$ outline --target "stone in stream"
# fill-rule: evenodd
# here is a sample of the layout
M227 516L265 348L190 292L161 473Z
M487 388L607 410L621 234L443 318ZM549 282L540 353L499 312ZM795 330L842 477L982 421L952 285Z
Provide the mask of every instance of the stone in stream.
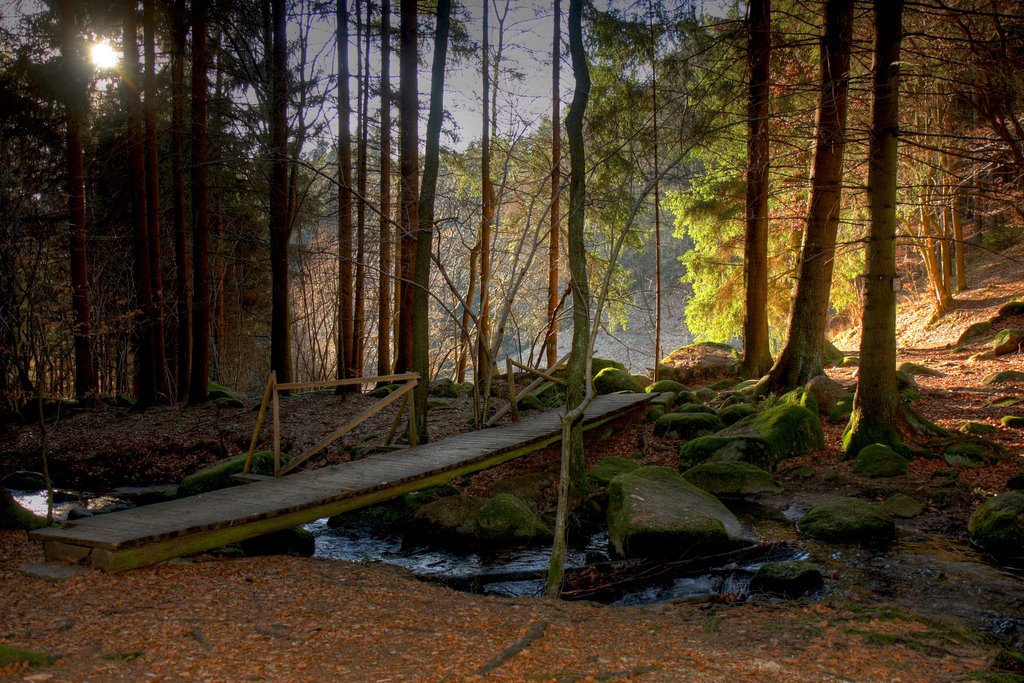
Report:
M553 534L536 513L523 501L508 493L501 493L489 499L463 495L444 497L426 504L418 509L408 530L407 539L412 542L432 542L451 547L507 546L544 544L550 542Z
M793 560L795 561L772 562L762 565L751 579L750 586L750 593L765 593L793 599L812 594L822 589L824 585L823 577L819 569L810 562Z
M685 555L707 555L756 543L757 539L717 498L688 482L674 470L662 467L642 467L616 477L610 482L608 515L609 540L614 553L620 557L676 558Z
M826 498L810 509L797 525L799 531L811 537L824 542L868 546L883 546L888 544L895 538L895 525L889 515L883 510L860 499L839 496Z
M683 473L684 479L715 496L741 496L769 492L780 492L782 488L767 471L745 462L708 462L697 465Z
M243 452L233 457L220 460L185 478L179 487L177 493L180 498L237 485L239 484L230 477L242 472L247 455ZM252 470L255 474L274 475L273 453L269 451L257 451L254 455ZM282 455L282 466L286 458Z
M1020 562L1024 559L1024 490L1011 490L986 501L974 511L968 523L968 531L972 542L999 559Z
M0 487L0 529L11 530L30 530L37 529L47 526L46 518L38 516L21 506L5 488Z
M882 508L892 516L902 518L911 518L919 516L923 511L923 505L915 499L909 496L902 494L896 494L882 502Z

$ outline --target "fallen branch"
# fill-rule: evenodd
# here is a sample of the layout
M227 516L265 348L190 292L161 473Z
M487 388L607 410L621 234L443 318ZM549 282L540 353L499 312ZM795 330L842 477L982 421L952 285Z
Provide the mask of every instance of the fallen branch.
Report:
M545 621L540 621L532 625L528 630L519 640L503 650L477 671L477 675L487 675L530 645L534 641L540 638L549 624Z

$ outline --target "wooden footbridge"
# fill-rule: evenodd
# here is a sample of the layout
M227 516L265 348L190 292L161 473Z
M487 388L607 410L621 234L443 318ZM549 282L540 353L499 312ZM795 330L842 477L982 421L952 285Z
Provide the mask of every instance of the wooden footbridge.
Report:
M47 528L31 532L30 537L43 542L46 559L117 572L203 551L391 499L408 492L443 483L458 476L485 469L548 446L561 438L559 411L549 411L498 427L461 434L444 440L314 470L301 471L284 477L261 479L248 484L166 502L69 522L64 528ZM650 394L617 394L597 397L586 410L584 428L589 430L628 412L652 398Z

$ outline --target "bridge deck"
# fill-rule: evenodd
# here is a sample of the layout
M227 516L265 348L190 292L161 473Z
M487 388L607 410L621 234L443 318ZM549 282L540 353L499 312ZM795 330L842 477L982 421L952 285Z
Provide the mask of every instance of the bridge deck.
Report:
M330 466L166 502L78 520L62 528L41 529L31 533L31 537L44 543L45 559L68 562L116 572L214 548L383 501L472 472L478 471L535 451L561 439L558 411L549 411L501 427L466 433L417 447ZM650 394L618 394L596 397L586 412L584 429L593 428L627 412L651 398Z

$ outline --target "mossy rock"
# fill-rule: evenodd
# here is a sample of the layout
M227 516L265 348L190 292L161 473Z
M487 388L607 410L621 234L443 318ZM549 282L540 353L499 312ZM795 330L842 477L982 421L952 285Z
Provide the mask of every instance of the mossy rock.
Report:
M852 413L855 393L845 393L838 400L835 407L830 413L828 419L830 423L835 424L849 420Z
M822 353L822 357L823 365L827 367L835 367L842 363L845 356L846 355L829 340L825 339L823 344Z
M860 499L845 497L831 497L823 500L809 510L797 525L800 532L823 542L832 543L871 546L883 546L889 544L895 537L895 525L889 515L883 510Z
M758 412L754 405L747 403L739 402L724 407L717 413L724 425L730 426L741 420L751 416Z
M995 336L991 343L991 351L996 356L1014 353L1018 353L1024 343L1024 329L1016 328L1009 328L1001 331Z
M432 381L428 384L428 395L444 398L457 398L462 394L461 386L450 378L445 377L436 379Z
M1024 491L1015 490L1006 492L983 503L972 515L968 523L968 531L972 542L998 558L1018 562L1024 561Z
M534 393L526 394L517 404L519 410L546 410L548 407L542 399Z
M8 490L0 487L0 529L29 531L47 526L47 522L45 518L36 515L23 507L16 501Z
M227 399L233 399L237 398L235 392L223 385L216 382L210 381L207 388L209 400L213 401L224 398Z
M386 397L398 389L403 385L397 384L390 384L378 387L371 391L369 395L376 398L382 398Z
M813 412L802 406L782 403L739 421L733 425L719 432L718 436L726 437L739 436L761 438L767 443L774 462L770 469L774 469L774 464L785 458L802 456L824 448L824 436L817 413Z
M782 488L767 471L745 462L705 462L689 469L682 474L687 481L716 496L740 496L771 492L780 492Z
M816 396L806 388L801 387L785 393L779 397L778 403L802 406L816 415L819 413L819 405Z
M652 405L648 410L645 416L645 422L650 423L655 423L666 414L667 410L664 406L656 405Z
M876 443L864 447L857 455L853 470L855 474L871 478L890 477L899 476L907 473L909 461L894 451L887 445Z
M608 367L603 369L595 375L593 382L596 393L600 395L610 394L620 392L640 393L643 389L631 374L626 371L613 367Z
M231 409L244 408L244 403L236 397L219 397L211 400L211 403L215 406L219 408Z
M242 472L248 454L243 453L232 457L218 461L185 478L179 487L177 493L178 499L210 491L238 485L230 476ZM272 476L274 472L273 451L257 451L254 455L251 471L257 474ZM282 466L285 460L282 456Z
M534 509L542 509L546 506L547 496L555 477L547 472L534 472L497 480L487 488L487 494L492 497L501 494L510 494L526 503Z
M982 321L969 326L964 330L956 341L955 346L959 347L988 333L993 324L991 321Z
M847 393L840 383L823 374L811 378L804 387L809 392L816 398L819 413L828 416L837 406L839 402Z
M669 392L654 393L649 401L649 405L658 406L668 409L675 405L676 394Z
M11 473L0 479L0 486L9 490L32 491L38 491L46 488L46 480L43 474L35 472L23 470L19 470Z
M745 462L767 470L773 468L775 462L767 442L763 439L756 437L724 437L713 435L699 438L680 444L680 468L687 469L705 462Z
M724 425L716 415L704 413L667 413L655 422L654 431L655 436L674 436L684 440L688 440L714 433L722 429Z
M1000 423L1005 427L1015 429L1024 429L1024 416L1007 415L1000 418Z
M316 547L314 535L302 527L292 527L242 541L239 544L246 556L288 555L306 557L312 557Z
M916 363L907 361L897 365L897 372L902 372L916 376L928 376L937 377L942 376L942 373L932 368Z
M792 599L803 597L820 591L824 586L824 581L820 570L810 562L793 560L795 561L772 562L766 563L760 567L751 579L750 586L750 593L761 593L775 595Z
M432 541L447 545L460 545L477 536L479 531L478 516L486 500L480 497L461 495L453 495L439 498L421 506L415 513L414 522L410 527L408 537L415 541Z
M661 393L670 392L676 395L683 391L689 390L687 386L679 382L672 380L663 379L649 385L644 389L648 393Z
M759 379L748 379L739 382L732 385L731 390L737 392L744 392L752 389L757 386Z
M525 502L508 493L503 493L488 499L461 495L441 498L420 507L409 530L409 536L414 540L430 540L446 546L465 548L542 544L550 541L552 535L550 530Z
M683 405L687 404L700 403L701 401L693 390L683 390L676 395L676 404Z
M552 531L526 503L515 496L507 493L501 493L486 501L480 510L478 519L480 539L485 543L493 545L535 545L549 543L553 536Z
M721 391L732 388L736 383L736 381L732 379L727 378L725 379L719 380L708 385L707 385L709 389L716 391Z
M1024 372L1013 370L1007 370L990 374L982 380L982 385L989 386L999 384L1015 382L1024 382Z
M614 360L596 357L591 358L591 369L592 377L596 378L602 371L608 368L613 368L619 370L628 374L628 368L622 363Z
M446 483L407 493L399 497L398 503L403 511L410 513L415 513L419 508L428 503L444 497L458 495L458 490L450 484Z
M8 668L19 663L23 663L33 668L47 666L53 663L53 659L36 651L0 644L0 671L13 672Z
M956 467L981 467L994 463L998 456L989 448L980 443L974 442L957 442L946 447L944 454L945 461L950 465Z
M1024 299L1016 299L1005 304L998 309L996 316L996 320L1001 320L1015 316L1024 315Z
M909 496L902 494L895 494L885 500L882 504L882 509L892 516L900 518L911 518L919 516L924 510L923 505L915 499Z
M687 403L677 407L673 412L678 413L702 413L712 415L717 415L717 411L712 407L699 403Z
M630 472L639 468L639 464L633 460L616 456L609 456L598 462L594 467L587 470L587 478L589 483L601 487L607 487L616 476Z
M698 400L702 402L706 402L714 400L718 397L718 392L707 387L700 387L694 392Z
M433 410L450 410L453 406L450 400L447 399L434 397L435 398L428 398L427 403L427 408Z
M978 422L967 422L961 426L960 430L962 433L974 435L984 435L993 433L998 431L998 428L990 424Z
M610 482L608 514L609 542L618 557L642 557L675 558L685 553L704 554L752 544L757 540L718 499L688 482L675 471L665 467L643 467L616 477Z

